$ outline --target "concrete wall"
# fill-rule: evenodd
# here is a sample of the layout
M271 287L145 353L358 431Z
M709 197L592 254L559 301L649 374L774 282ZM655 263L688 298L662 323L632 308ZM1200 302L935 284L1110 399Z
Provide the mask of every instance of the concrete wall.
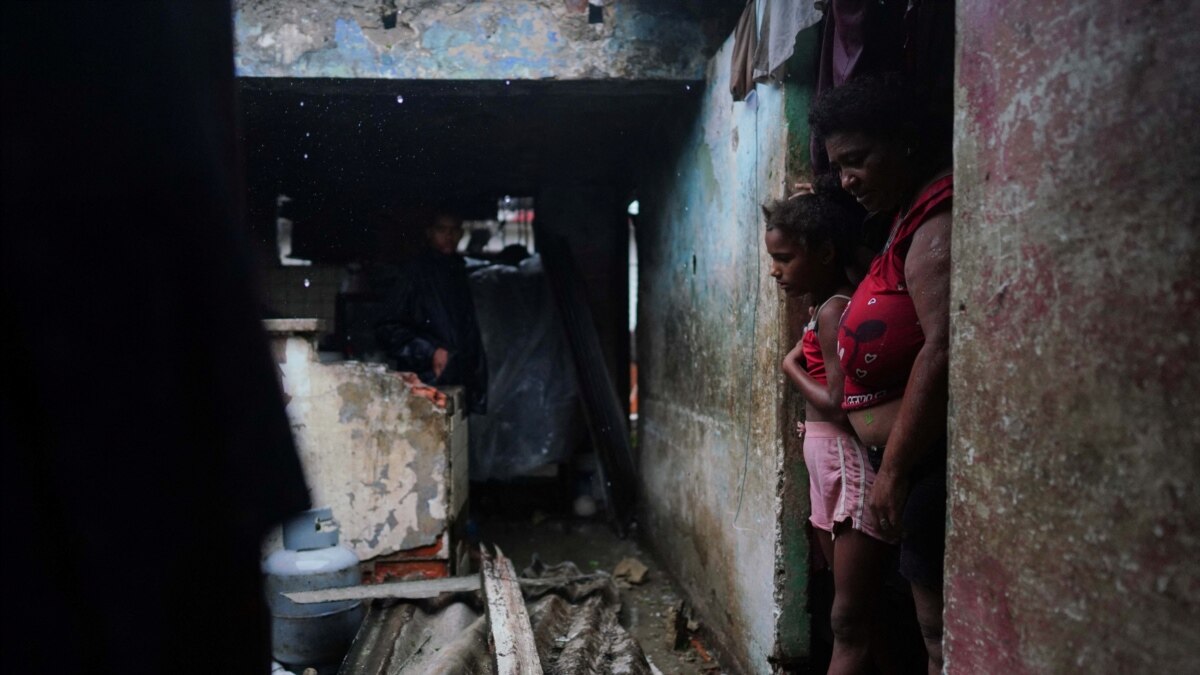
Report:
M783 192L787 131L782 88L759 85L755 104L733 102L728 92L731 39L708 65L708 85L691 118L671 120L671 152L656 158L660 170L638 183L642 214L638 229L640 263L638 335L640 414L639 423L640 463L643 476L643 520L658 554L681 582L709 628L722 637L731 657L746 672L769 672L779 608L775 596L778 488L783 450L780 440L782 381L778 367L784 332L781 297L767 275L767 260L762 250L759 204Z
M948 672L1194 672L1200 640L1200 364L1197 355L1197 318L1200 314L1200 188L1200 133L1196 124L1200 101L1200 4L1095 0L1072 2L963 0L959 4L956 176L953 293L951 503L947 559L946 655Z
M287 403L287 409L314 506L330 506L341 527L341 543L351 548L362 561L418 549L434 559L449 560L451 553L450 526L467 499L466 434L460 396L453 392L449 409L440 409L427 399L411 394L409 386L382 365L350 362L325 365L317 362L313 341L316 332L295 332L295 325L309 330L314 321L301 319L267 321Z
M784 382L779 427L783 449L782 472L778 486L776 572L777 621L774 654L777 663L791 672L814 670L811 633L827 625L827 621L813 621L809 610L819 611L821 600L810 597L810 545L806 523L811 513L808 473L803 454L803 443L792 431L795 421L805 419L805 401L798 389ZM815 92L816 61L822 26L818 25L798 34L794 56L787 63L784 83L784 110L787 126L785 191L798 180L811 177L807 114ZM808 304L806 298L788 299L784 301L784 313L779 316L780 346L779 361L787 350L798 341L808 320Z
M698 79L703 75L706 39L700 22L682 7L687 3L626 0L605 8L605 22L589 25L587 11L573 11L564 0L507 0L430 2L426 0L396 0L397 20L395 27L385 30L379 8L385 3L353 3L342 0L235 0L236 67L238 76L409 79Z

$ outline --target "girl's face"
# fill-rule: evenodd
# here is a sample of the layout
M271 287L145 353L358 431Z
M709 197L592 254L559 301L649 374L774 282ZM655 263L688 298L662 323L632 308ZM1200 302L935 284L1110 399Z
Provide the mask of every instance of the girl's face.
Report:
M830 135L825 143L831 169L838 173L843 189L852 194L867 211L873 213L892 210L902 206L911 177L911 170L908 151L898 143L881 141L860 132L843 132Z
M832 252L829 246L817 247L816 251L810 251L808 247L793 240L777 227L766 231L764 240L767 252L771 258L770 276L775 279L778 286L790 297L797 297L813 291L826 268L832 268Z

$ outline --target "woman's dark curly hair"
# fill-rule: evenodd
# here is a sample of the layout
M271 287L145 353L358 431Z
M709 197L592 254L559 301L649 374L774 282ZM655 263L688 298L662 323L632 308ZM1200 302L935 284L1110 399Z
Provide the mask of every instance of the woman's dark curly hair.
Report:
M921 124L912 92L898 73L860 75L842 85L825 91L817 98L809 112L808 121L813 132L822 140L833 134L860 132L882 140L908 140L920 133Z
M884 73L859 76L838 87L826 90L817 98L809 112L808 121L812 131L822 141L837 133L863 133L875 139L886 141L895 141L922 149L926 161L944 160L948 155L951 143L951 125L926 110L926 96L897 73Z
M866 213L853 196L842 190L835 176L825 174L813 180L813 193L777 200L762 207L767 230L779 230L790 240L811 249L827 241L833 244L836 265L846 266L854 260L854 249L861 238L861 230Z

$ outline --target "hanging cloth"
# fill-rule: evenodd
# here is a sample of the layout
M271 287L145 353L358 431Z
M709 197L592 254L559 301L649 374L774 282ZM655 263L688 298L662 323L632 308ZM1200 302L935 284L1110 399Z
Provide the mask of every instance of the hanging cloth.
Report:
M734 43L730 69L730 92L734 101L742 101L754 87L754 57L758 48L757 17L756 0L749 0L738 22L734 32Z
M771 79L780 80L783 65L793 54L798 33L802 30L814 25L820 21L822 14L813 0L764 0L762 24L759 31L758 44L754 60L754 80L759 82Z

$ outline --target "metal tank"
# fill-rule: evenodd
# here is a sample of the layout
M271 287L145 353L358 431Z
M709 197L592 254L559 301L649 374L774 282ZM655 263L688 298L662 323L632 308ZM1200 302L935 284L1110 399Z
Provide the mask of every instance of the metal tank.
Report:
M303 511L283 524L283 549L273 552L264 563L265 585L271 616L273 658L288 667L335 666L341 661L357 631L365 612L363 604L358 600L305 604L294 603L281 593L315 590L359 585L361 579L357 557L350 549L338 545L339 531L330 508Z

